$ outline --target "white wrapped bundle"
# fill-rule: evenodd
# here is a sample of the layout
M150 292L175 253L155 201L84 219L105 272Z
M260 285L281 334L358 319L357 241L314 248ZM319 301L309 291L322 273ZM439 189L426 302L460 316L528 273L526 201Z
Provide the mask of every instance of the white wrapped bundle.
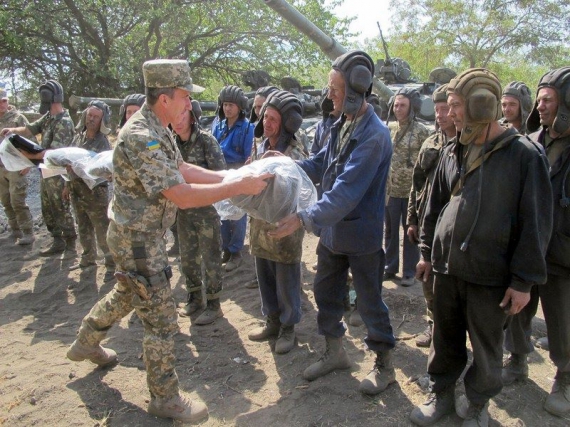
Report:
M20 171L30 167L35 166L31 161L22 154L19 150L14 147L7 136L0 145L0 159L5 168L9 171Z
M113 150L107 150L109 151L104 151L91 158L86 167L86 172L93 177L102 178L111 181L113 177Z
M77 147L65 147L60 149L47 150L44 156L44 163L47 168L59 168L64 167L70 165L74 162L85 157L93 157L96 153Z

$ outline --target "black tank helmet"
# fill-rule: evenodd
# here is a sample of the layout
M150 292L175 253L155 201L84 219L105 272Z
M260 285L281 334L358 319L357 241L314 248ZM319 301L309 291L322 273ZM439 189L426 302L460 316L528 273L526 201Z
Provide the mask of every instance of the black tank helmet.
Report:
M54 80L48 80L39 87L40 101L39 113L44 114L50 110L51 104L56 103L63 103L64 97L64 93L63 88L60 83Z
M240 87L233 85L228 85L223 88L220 92L218 98L218 105L217 114L220 120L225 120L225 115L223 111L223 103L232 103L237 105L240 110L240 118L245 117L245 112L247 108L248 99L245 95L244 91Z
M549 72L542 76L539 82L537 90L537 97L541 88L548 87L553 88L558 93L558 107L557 114L552 125L553 130L559 134L565 133L570 127L570 67L563 67ZM527 128L529 132L536 132L540 127L540 118L537 108L538 104L535 100L534 106L527 120Z
M412 119L420 112L422 103L421 97L419 92L417 89L409 87L400 87L394 94L390 99L388 105L388 122L393 116L393 110L395 102L396 96L401 95L409 99L410 103L410 114L409 114Z
M530 90L526 84L522 82L518 81L512 81L505 86L502 93L502 96L510 96L515 98L519 101L520 109L521 121L522 127L526 127L526 121L529 115L532 108L532 99ZM524 133L525 129L519 129L519 131Z
M124 98L123 102L120 108L119 114L120 118L119 127L123 127L126 121L126 111L127 107L132 105L136 105L140 107L144 104L146 97L142 94L135 93L128 95Z
M265 86L257 89L255 96L259 96L264 98L267 99L271 93L272 93L279 90L277 87L273 86ZM255 123L260 119L255 112L254 108L251 109L250 117L250 121L251 123Z
M301 103L295 95L287 91L279 90L271 93L265 102L260 113L260 117L263 117L267 108L271 107L278 111L281 116L281 131L280 140L289 139L299 130L303 120L303 108ZM259 120L254 131L254 135L258 138L262 137L264 133L263 120Z
M345 81L345 97L342 109L343 113L351 115L355 115L359 110L365 101L365 97L371 93L372 87L372 80L374 72L374 63L368 54L362 51L354 50L346 53L336 58L332 65L333 70L340 72L343 76Z

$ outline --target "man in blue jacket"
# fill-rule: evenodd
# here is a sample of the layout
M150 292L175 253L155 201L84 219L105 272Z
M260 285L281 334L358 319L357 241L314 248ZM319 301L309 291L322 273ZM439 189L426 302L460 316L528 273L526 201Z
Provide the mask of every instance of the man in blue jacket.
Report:
M328 83L329 91L328 96L343 114L332 128L328 146L310 159L297 162L314 182L321 182L323 195L315 205L297 214L293 214L278 223L278 228L269 234L278 238L291 234L300 227L321 237L317 248L318 262L314 286L315 299L318 307L318 332L326 337L326 350L323 356L304 371L304 378L311 381L337 369L349 369L350 362L341 342L347 326L342 321L348 269L352 271L353 283L358 299L358 308L368 332L365 341L369 349L376 353L375 369L360 383L360 391L367 394L378 394L396 380L391 359L395 341L386 306L381 295L383 272L385 260L382 244L385 190L392 152L389 130L375 114L374 108L364 100L372 89L373 61L364 51L351 51L337 58L332 65Z
M219 141L228 169L236 169L244 165L251 153L253 139L254 127L245 116L247 104L247 98L241 88L229 84L221 90L219 96L218 116L219 120L212 130L213 136ZM223 220L221 228L222 240L222 262L226 263L225 270L230 272L238 267L242 261L241 252L244 242L247 225L247 218L245 214L240 220Z

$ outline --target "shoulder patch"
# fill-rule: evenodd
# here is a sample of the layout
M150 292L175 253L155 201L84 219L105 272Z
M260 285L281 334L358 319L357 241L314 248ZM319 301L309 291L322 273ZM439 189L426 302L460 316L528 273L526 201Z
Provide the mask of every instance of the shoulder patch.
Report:
M150 151L156 150L160 148L160 144L157 140L153 140L147 143L147 149Z

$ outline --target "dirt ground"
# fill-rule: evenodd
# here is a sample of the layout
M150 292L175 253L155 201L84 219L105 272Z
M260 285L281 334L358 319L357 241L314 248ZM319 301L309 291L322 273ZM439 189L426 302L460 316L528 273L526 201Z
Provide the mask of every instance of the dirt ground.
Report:
M333 373L310 383L302 379L302 370L318 359L324 347L324 339L317 334L315 305L312 288L316 238L307 235L304 245L303 270L303 318L297 329L298 345L287 355L277 355L271 351L275 342L252 342L247 339L247 332L261 322L259 290L247 288L243 285L255 276L251 256L238 270L225 274L222 304L225 317L208 326L194 326L191 319L179 317L180 331L176 338L177 369L181 388L207 403L211 416L202 426L408 426L408 413L426 397L417 380L426 370L427 350L415 346L413 337L425 328L423 299L420 285L404 289L395 282L384 282L384 297L391 311L392 324L398 339L394 357L398 381L377 397L366 397L358 392L359 381L366 376L373 363L373 355L364 348L365 327L349 327L344 344L355 366L350 370ZM141 348L143 328L136 315L131 313L111 329L104 344L117 351L121 363L111 369L101 369L88 362L76 363L65 359L66 350L73 340L82 318L97 300L111 290L113 283L103 284L104 266L80 272L66 270L75 259L43 258L37 256L39 249L50 241L43 226L37 230L38 238L32 248L15 246L5 231L0 236L0 426L169 426L174 422L149 416L145 410L149 398ZM530 380L506 388L491 402L491 426L568 426L570 420L554 417L544 411L542 405L553 383L554 368L545 351L538 349L530 356ZM185 292L176 261L173 257L174 273L172 284L176 301L184 301ZM546 335L544 323L539 317L535 323L533 339ZM455 415L446 417L438 426L457 426L462 421Z

